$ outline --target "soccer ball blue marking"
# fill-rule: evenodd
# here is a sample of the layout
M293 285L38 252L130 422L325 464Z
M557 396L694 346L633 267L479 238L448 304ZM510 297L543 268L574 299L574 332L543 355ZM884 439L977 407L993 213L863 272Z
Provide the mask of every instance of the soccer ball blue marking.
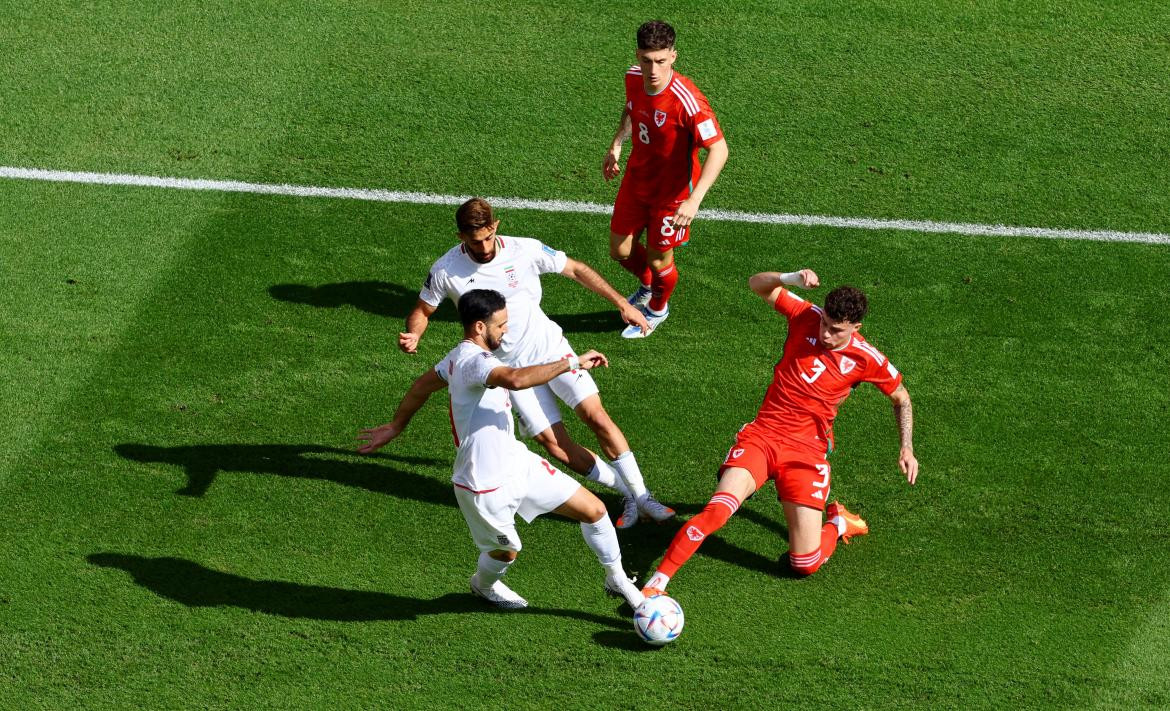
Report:
M652 645L659 646L667 644L679 636L684 626L684 614L680 605L671 597L664 595L657 595L647 599L635 612L633 621L635 630L641 639Z

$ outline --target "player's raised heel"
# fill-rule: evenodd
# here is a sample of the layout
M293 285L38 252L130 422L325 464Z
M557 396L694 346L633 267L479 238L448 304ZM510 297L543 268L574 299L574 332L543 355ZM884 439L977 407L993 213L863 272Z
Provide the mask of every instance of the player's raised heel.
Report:
M504 609L520 609L528 607L528 602L512 590L501 581L497 581L491 586L483 589L478 582L478 574L472 576L470 583L471 592L497 607Z
M645 308L648 304L652 296L652 291L650 287L639 285L638 289L629 296L627 300L629 304L639 308Z
M627 529L632 527L639 521L639 511L637 501L631 496L623 497L623 512L618 518L615 525L617 529Z
M828 505L826 512L829 519L832 520L839 517L845 524L845 531L841 534L841 538L845 543L849 543L849 539L853 536L864 535L868 533L868 524L863 518L849 511L837 501L834 501Z
M657 501L652 494L647 493L637 501L637 507L640 513L651 519L657 523L661 523L675 516L676 514L675 510Z

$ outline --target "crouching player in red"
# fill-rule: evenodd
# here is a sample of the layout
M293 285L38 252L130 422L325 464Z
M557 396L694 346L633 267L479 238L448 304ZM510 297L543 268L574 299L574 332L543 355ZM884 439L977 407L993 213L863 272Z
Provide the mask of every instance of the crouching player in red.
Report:
M828 506L828 523L821 523L830 488L830 467L826 457L833 449L832 425L840 404L859 383L871 382L892 401L900 437L899 467L911 485L915 482L919 466L913 452L911 399L898 370L858 333L868 307L864 292L846 285L829 292L822 310L781 286L817 287L820 279L812 270L804 269L796 273L759 273L749 279L750 288L789 321L783 353L756 419L741 429L720 470L719 484L708 505L676 534L655 574L649 579L643 591L646 595L661 593L677 570L695 553L705 538L723 526L745 499L771 480L775 483L789 529L789 562L796 574L813 574L834 552L839 539L868 533L867 523L835 501Z

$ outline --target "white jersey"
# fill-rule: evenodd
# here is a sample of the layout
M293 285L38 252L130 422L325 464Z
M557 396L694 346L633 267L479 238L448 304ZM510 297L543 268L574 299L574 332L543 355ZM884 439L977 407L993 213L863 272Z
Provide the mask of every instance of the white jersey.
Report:
M472 259L463 244L456 245L434 263L419 296L420 300L436 308L445 297L456 303L463 294L474 289L492 289L504 295L509 313L508 329L496 353L503 362L516 367L542 363L562 356L562 329L540 309L542 291L540 276L546 273L563 271L568 259L565 253L546 246L537 239L497 236L496 241L496 254L492 261L482 265Z
M451 421L458 448L452 480L457 486L476 493L492 491L505 484L510 473L529 450L515 438L509 390L486 385L489 373L505 364L492 353L466 339L448 353L434 370L448 385Z

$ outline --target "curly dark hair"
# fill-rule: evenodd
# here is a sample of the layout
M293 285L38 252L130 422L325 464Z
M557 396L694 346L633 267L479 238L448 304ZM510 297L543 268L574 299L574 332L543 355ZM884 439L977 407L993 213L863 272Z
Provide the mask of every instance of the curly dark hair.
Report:
M847 321L853 323L861 323L868 310L867 296L858 288L846 285L838 287L829 293L825 300L825 310L829 317L836 321Z
M655 20L647 22L640 26L637 32L637 48L644 51L650 51L673 48L675 43L676 35L672 26L662 21Z

